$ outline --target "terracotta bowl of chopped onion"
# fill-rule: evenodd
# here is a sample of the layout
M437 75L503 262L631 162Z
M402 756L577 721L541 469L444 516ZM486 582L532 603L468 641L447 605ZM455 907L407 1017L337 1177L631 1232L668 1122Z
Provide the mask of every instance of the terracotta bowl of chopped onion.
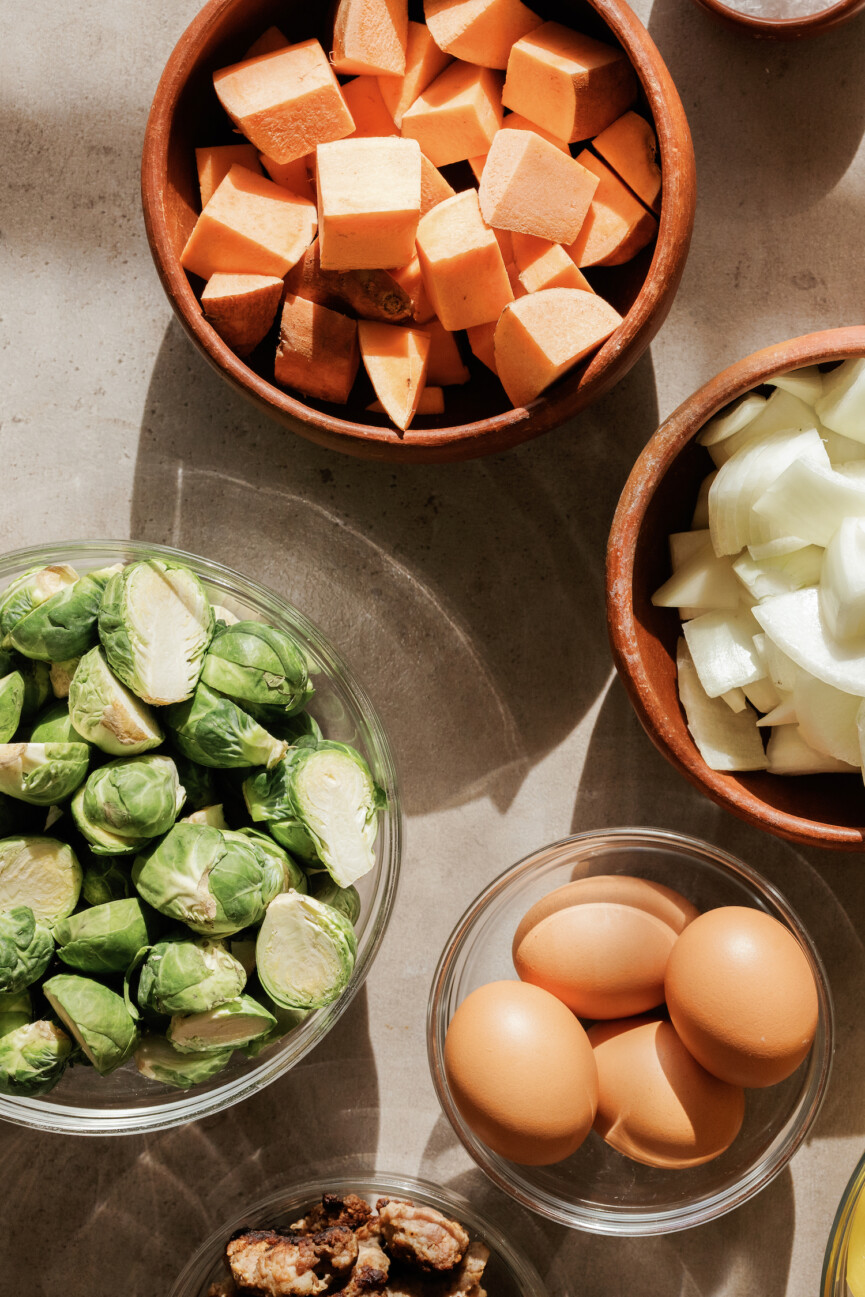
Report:
M695 520L700 485L733 448L756 443L747 420L766 406L756 398L775 397L774 410L794 410L791 401L834 386L826 379L843 361L865 358L865 327L850 327L811 334L763 349L720 373L684 402L651 437L626 482L610 532L607 556L607 616L614 662L640 720L656 747L693 785L743 820L796 843L840 850L861 850L865 841L865 793L861 772L852 764L855 721L860 669L865 683L865 640L842 643L824 634L820 547L812 536L808 550L791 551L770 529L752 549L741 547L734 574L742 583L742 623L761 633L747 650L767 674L724 699L706 695L693 661L705 649L699 635L716 624L690 620L686 647L679 609L652 603L671 574L671 536L709 527L706 487ZM827 428L827 407L808 432L800 432L801 459L814 461L803 473L805 508L811 508L808 477L831 493L847 480L850 492L865 486L865 406L862 402L861 440L852 441ZM775 489L775 469L741 460L744 486L760 503L748 515L769 518L788 488ZM749 583L764 577L767 557L787 571L794 552L798 576L790 596L763 599L766 589ZM742 532L718 540L720 502L716 487L711 542L706 534L708 563L717 562L715 550L735 556ZM791 707L789 694L777 688L784 663L807 677L801 716ZM814 756L801 731L847 753L849 760ZM742 742L750 769L729 769L735 759L717 755L731 732L733 749ZM773 691L787 707L757 729L758 713L772 712ZM837 703L844 714L827 743L825 732ZM757 735L771 735L763 758L750 727L744 724L747 714ZM773 492L757 491L757 475L762 472ZM689 719L713 765L708 764L689 727ZM683 598L681 581L667 591L673 599ZM697 621L705 605L682 610ZM752 410L739 410L744 398L753 392ZM824 767L824 773L793 773L803 768ZM680 699L679 669L688 717ZM804 670L815 665L821 680ZM775 442L794 436L775 432ZM733 569L726 557L725 581ZM826 506L822 526L829 534Z

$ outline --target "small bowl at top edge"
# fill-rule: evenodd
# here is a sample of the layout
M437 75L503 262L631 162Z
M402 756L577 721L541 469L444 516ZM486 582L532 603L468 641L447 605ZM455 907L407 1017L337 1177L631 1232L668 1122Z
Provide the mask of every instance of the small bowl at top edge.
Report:
M698 6L728 27L758 39L780 42L803 39L824 34L849 21L865 8L865 0L839 0L812 13L785 18L764 16L744 12L720 0L694 0Z

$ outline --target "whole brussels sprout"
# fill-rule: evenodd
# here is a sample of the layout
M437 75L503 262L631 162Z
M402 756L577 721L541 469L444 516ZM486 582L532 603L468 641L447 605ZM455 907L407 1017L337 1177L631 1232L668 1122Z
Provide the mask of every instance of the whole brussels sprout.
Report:
M0 791L34 805L45 806L56 805L70 797L86 777L89 763L89 746L82 742L69 743L15 743L0 745Z
M155 1013L172 1015L204 1012L241 995L246 984L247 976L241 963L231 955L222 942L202 937L192 939L178 935L162 941L151 948L141 970L137 995L139 1005Z
M126 972L140 950L152 941L156 932L155 916L147 911L137 898L113 901L78 912L59 922L54 928L58 956L66 964L82 971L105 974Z
M288 891L277 897L269 906L258 936L256 950L256 967L258 978L270 998L283 1008L306 1010L320 1008L334 1001L346 988L353 972L357 949L357 939L352 925L343 913L308 896Z
M79 577L74 569L66 564L43 567L35 567L24 572L0 593L0 636L3 640L4 647L10 647L9 636L19 622L34 610L60 592L76 583Z
M129 756L141 753L158 746L163 740L162 732L152 712L113 675L103 651L97 647L83 655L70 685L69 698L69 711L73 726L84 739L111 755Z
M206 1012L172 1017L167 1033L168 1040L181 1052L208 1052L215 1049L240 1048L261 1037L268 1035L277 1024L273 1015L249 995L243 995Z
M116 857L94 857L84 868L82 887L82 894L86 902L92 906L99 906L135 896L135 891L131 876L131 868L128 863Z
M117 855L138 851L155 837L160 836L172 826L185 798L174 763L169 757L157 753L114 760L94 771L73 799L71 809L77 826L96 854Z
M309 679L306 659L302 650L289 635L270 626L253 621L241 621L231 625L218 626L204 662L201 679L207 686L231 699L242 708L265 719L274 713L287 717L301 710L311 698L314 691Z
M48 1093L56 1084L64 1072L72 1047L72 1041L54 1022L38 1021L27 1024L0 1036L0 1093L16 1097L30 1097Z
M9 910L25 905L32 910L37 920L51 926L72 913L78 903L82 880L82 870L74 852L68 844L46 836L31 835L0 840L0 910Z
M30 732L29 741L35 743L81 743L85 741L72 724L67 705L62 701L44 711L39 717Z
M50 964L54 951L54 941L50 929L36 919L32 910L26 906L20 906L8 911L0 911L0 993L14 993L22 991L42 977Z
M303 870L295 860L267 834L252 828L244 827L236 832L248 840L265 865L273 870L273 879L274 885L279 881L278 892L293 889L303 893L308 891L307 879Z
M97 615L106 584L118 567L86 573L71 584L65 584L48 598L10 625L11 613L6 616L6 643L27 657L51 663L79 657L95 645L97 637Z
M0 993L0 1036L5 1035L32 1021L33 1017L32 1001L27 990L15 993Z
M146 1035L139 1041L134 1053L135 1062L139 1072L147 1078L180 1089L188 1089L211 1079L225 1069L232 1057L232 1048L202 1053L181 1053L164 1036Z
M15 671L0 679L0 743L7 744L14 736L20 724L24 703L25 686L23 677L20 672Z
M327 874L317 876L316 883L312 890L312 894L317 900L342 912L354 927L361 913L361 903L359 894L354 886L343 888L339 887Z
M286 741L290 747L299 746L316 746L323 741L322 731L317 721L306 711L300 711L290 716L284 717L273 717L268 720L268 729L275 737Z
M178 822L185 823L194 823L208 825L227 832L230 828L225 817L222 804L218 803L201 809L183 818Z
M284 755L287 745L285 741L275 739L251 716L230 699L212 690L205 683L199 683L191 699L168 710L166 722L174 743L186 756L204 766L220 768L271 766Z
M95 980L77 975L59 974L46 981L43 986L43 992L50 1005L98 1072L103 1076L122 1065L132 1053L137 1037L136 1025L121 996Z
M180 781L186 792L185 808L190 812L195 812L220 802L212 768L203 766L190 759L177 750L172 750L170 754L175 763Z
M99 613L99 635L112 671L126 686L147 703L161 705L181 702L191 695L199 679L204 658L214 630L214 615L200 579L188 567L167 559L156 557L128 564L107 583Z

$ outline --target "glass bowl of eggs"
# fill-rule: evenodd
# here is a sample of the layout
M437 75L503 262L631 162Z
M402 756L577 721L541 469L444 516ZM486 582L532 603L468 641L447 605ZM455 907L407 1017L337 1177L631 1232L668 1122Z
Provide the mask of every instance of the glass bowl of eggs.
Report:
M782 894L748 865L707 843L660 830L623 828L574 836L541 849L504 872L470 906L451 935L434 976L428 1012L428 1049L433 1080L444 1111L469 1154L495 1183L526 1207L567 1226L603 1234L648 1235L695 1227L739 1206L767 1185L791 1159L817 1116L828 1084L834 1041L833 1009L826 975L814 943Z

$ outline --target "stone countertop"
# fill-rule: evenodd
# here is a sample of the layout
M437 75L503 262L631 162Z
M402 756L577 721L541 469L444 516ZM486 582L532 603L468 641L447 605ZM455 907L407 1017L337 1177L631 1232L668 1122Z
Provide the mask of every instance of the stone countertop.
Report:
M300 1067L251 1101L197 1125L152 1136L85 1141L0 1126L2 1292L163 1295L192 1250L219 1221L281 1183L351 1159L452 1184L477 1199L531 1251L553 1294L584 1293L597 1297L815 1297L827 1233L841 1192L865 1145L864 903L861 859L799 850L749 829L697 795L652 749L611 672L603 618L603 549L616 500L633 459L661 418L721 367L760 346L814 329L861 322L865 305L864 17L820 40L771 47L723 30L686 0L636 3L677 82L695 135L700 194L691 258L666 328L628 378L576 423L505 456L449 467L401 468L357 461L321 450L260 417L208 368L175 324L150 260L138 203L138 160L149 101L170 50L197 8L197 0L43 2L10 9L2 52L3 260L0 550L63 538L117 535L173 544L219 559L287 594L337 642L367 685L393 738L402 772L409 831L403 882L389 932L371 977L337 1029ZM588 1237L524 1215L475 1171L440 1113L427 1070L423 1022L431 973L457 915L486 882L532 848L578 830L619 824L658 825L702 836L747 859L777 882L811 927L829 967L839 1018L839 1049L829 1098L814 1133L788 1170L747 1206L700 1230L643 1240Z

